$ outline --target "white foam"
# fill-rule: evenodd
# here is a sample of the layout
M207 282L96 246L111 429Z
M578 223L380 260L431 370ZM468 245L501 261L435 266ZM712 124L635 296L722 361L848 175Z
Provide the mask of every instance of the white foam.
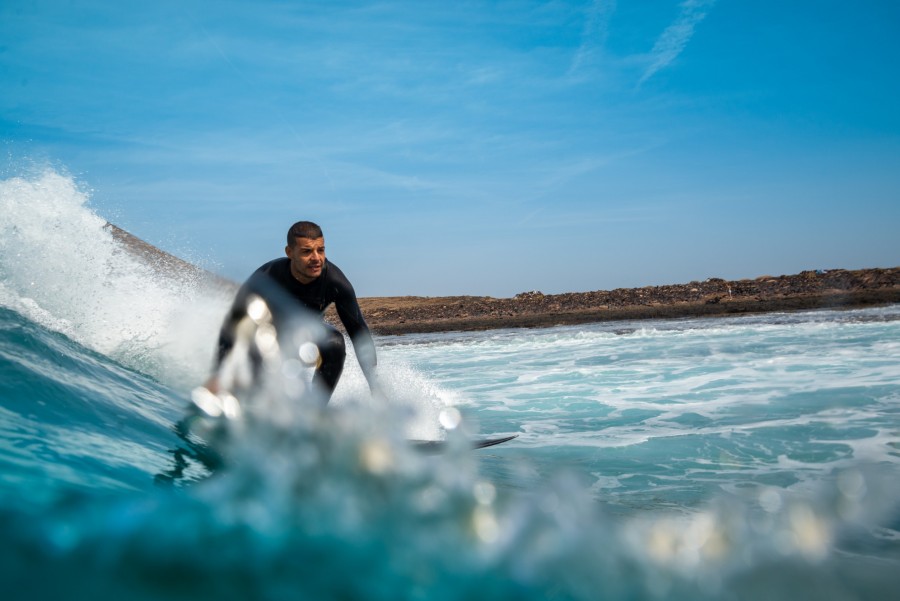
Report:
M166 276L129 253L105 226L107 221L88 207L89 196L72 178L49 169L35 175L9 178L0 183L0 302L46 327L64 334L83 345L174 385L196 381L208 369L218 328L230 299L203 286L188 274Z

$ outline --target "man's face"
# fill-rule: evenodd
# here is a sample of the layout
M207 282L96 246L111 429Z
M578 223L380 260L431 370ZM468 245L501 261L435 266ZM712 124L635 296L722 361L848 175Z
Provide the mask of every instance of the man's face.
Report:
M313 281L321 275L325 262L325 246L323 237L314 239L298 237L293 247L287 245L285 252L291 263L291 271L295 278L304 284Z

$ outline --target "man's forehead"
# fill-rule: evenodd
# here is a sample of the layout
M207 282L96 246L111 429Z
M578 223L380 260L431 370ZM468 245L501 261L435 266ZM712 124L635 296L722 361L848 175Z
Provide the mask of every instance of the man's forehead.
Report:
M324 245L324 237L321 237L313 239L305 237L296 237L296 245L299 247L311 247L320 246Z

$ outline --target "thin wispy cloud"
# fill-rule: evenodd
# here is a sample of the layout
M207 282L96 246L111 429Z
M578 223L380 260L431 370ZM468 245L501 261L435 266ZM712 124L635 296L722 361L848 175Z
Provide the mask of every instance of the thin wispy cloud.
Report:
M616 0L595 0L588 11L581 39L581 43L573 59L568 72L570 76L576 74L584 64L591 62L605 44L608 33L609 20L616 7Z
M678 17L670 26L666 28L657 40L650 54L649 65L638 82L638 87L655 74L669 65L677 58L687 45L692 37L698 24L704 20L717 0L686 0L681 5Z

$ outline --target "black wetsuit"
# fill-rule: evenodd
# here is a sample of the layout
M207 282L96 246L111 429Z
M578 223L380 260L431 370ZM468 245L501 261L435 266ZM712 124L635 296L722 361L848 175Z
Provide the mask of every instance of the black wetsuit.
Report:
M303 284L292 275L290 259L285 257L274 260L259 267L238 292L233 307L222 328L219 339L217 365L221 362L234 344L234 326L244 313L247 295L253 291L266 298L265 287L268 282L274 282L287 293L286 297L295 301L320 317L329 306L334 303L339 317L351 340L361 368L371 388L375 386L376 351L369 329L362 315L353 287L340 269L326 259L321 275L309 284ZM328 400L342 373L346 353L343 335L330 325L325 324L327 335L319 344L321 362L312 381L323 389ZM277 325L279 304L269 302Z

